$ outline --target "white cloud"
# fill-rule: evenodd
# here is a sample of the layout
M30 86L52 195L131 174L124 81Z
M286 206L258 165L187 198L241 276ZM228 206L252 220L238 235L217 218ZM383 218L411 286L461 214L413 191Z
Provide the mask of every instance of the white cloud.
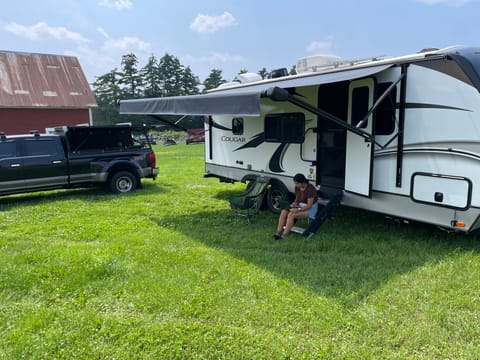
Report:
M98 4L98 5L106 7L115 9L121 11L121 10L130 9L133 5L133 3L129 0L101 0Z
M151 44L140 39L136 37L131 36L127 36L119 39L107 39L104 43L104 49L118 49L124 51L130 51L134 52L135 50L146 51L150 50Z
M244 63L248 60L244 57L239 55L232 55L228 53L211 52L210 54L206 56L196 57L189 55L183 57L182 60L186 62L197 63L205 63L213 65L221 63L228 63L235 62L240 63Z
M151 44L142 40L137 37L131 36L126 36L122 38L118 39L114 39L110 37L108 33L102 28L98 26L97 30L105 39L103 46L104 50L111 50L115 49L123 51L130 51L135 52L135 50L144 51L149 51L151 47Z
M462 6L468 3L474 1L472 0L416 0L427 5L448 5L458 7Z
M190 29L200 33L212 33L217 31L223 28L229 27L237 24L236 20L232 14L228 12L224 12L221 16L213 16L201 14L198 14L194 21L190 25Z
M307 47L307 51L310 53L329 52L331 51L332 46L332 42L329 40L325 41L312 41Z
M111 38L110 37L106 31L101 27L98 27L97 30L103 37L109 39L107 38Z
M69 30L64 27L53 27L44 22L38 22L37 24L30 26L22 25L15 22L11 22L2 26L3 29L17 36L25 38L31 40L35 41L45 39L65 40L69 40L81 43L89 42L89 40L85 38L80 34Z
M102 75L118 66L118 60L106 54L102 54L98 52L98 49L94 49L87 46L78 46L75 50L69 51L65 51L63 55L74 56L78 58L88 80L90 82L94 81L94 77L97 76Z

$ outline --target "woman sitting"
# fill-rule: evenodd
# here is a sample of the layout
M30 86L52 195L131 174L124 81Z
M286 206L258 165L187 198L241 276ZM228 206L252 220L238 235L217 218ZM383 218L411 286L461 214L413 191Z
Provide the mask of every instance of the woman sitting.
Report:
M295 201L291 204L289 209L282 209L279 217L277 229L273 239L277 240L285 238L289 233L294 224L296 219L306 219L315 217L318 207L318 202L317 204L318 197L316 188L312 184L311 185L303 174L296 174L293 179L295 188Z

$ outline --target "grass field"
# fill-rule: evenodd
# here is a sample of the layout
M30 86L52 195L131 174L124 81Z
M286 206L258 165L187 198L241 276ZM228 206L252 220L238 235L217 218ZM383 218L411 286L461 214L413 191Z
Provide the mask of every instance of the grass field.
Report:
M383 216L354 209L339 208L334 221L326 222L309 240L293 234L285 241L272 241L277 216L265 211L248 225L243 220L235 221L228 202L229 195L243 191L244 184L221 184L216 179L203 179L203 145L156 147L161 174L156 181L145 180L143 189L128 195L112 195L102 189L83 189L0 197L0 359L432 359L476 359L480 353L480 238L444 233L431 226L416 224L398 226L385 220Z

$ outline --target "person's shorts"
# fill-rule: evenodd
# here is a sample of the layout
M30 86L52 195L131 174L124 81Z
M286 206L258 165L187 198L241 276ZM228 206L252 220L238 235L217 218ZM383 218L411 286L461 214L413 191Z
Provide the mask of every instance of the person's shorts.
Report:
M318 209L318 204L316 201L308 211L308 214L309 218L314 218L316 216ZM302 203L300 203L300 206L306 206L306 204Z

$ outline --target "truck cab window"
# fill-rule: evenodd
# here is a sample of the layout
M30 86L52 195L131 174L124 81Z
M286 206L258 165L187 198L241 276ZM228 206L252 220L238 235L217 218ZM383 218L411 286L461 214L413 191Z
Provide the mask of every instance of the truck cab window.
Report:
M0 158L6 158L15 157L16 155L16 143L11 141L8 141L4 142L0 142Z
M305 117L304 113L296 112L298 113L290 113L272 114L266 115L264 124L265 128L265 141L268 142L293 143L301 144L304 140L305 128Z
M54 140L44 139L39 140L35 139L36 140L25 140L25 156L44 156L49 155L49 156L57 154L57 144Z

